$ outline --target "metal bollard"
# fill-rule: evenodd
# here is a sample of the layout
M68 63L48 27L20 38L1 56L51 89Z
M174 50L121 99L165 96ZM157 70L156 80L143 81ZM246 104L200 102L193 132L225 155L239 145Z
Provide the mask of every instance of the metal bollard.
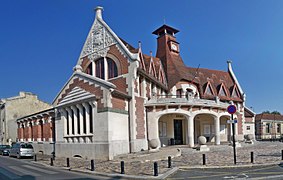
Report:
M206 165L206 155L205 154L201 155L203 156L203 165Z
M71 167L70 166L69 158L65 159L67 160L67 167Z
M251 163L254 163L254 154L255 153L251 152Z
M50 158L50 166L51 166L55 165L53 163L53 158Z
M94 164L94 160L91 160L91 171L94 171L95 169Z
M171 156L168 156L168 168L171 168L172 166L171 160Z
M157 162L154 162L154 176L158 176L158 166Z
M38 156L34 155L34 161L37 161L37 157Z
M121 161L121 174L125 174L124 165L124 161Z
M281 152L282 155L281 160L283 160L283 149Z

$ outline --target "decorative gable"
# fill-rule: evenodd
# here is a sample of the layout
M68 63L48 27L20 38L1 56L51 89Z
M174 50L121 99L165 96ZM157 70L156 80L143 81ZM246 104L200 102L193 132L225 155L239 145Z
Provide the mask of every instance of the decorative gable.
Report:
M156 72L154 62L152 56L151 56L149 70L149 74L156 78Z
M208 81L204 92L205 95L211 95L209 96L213 95L214 95L214 94L211 83L209 82L211 81Z
M239 90L236 84L235 84L232 90L232 94L231 97L234 98L240 98L240 95Z
M218 94L220 96L228 96L228 94L225 86L224 83L221 83Z
M118 37L103 20L102 17L102 8L97 6L96 11L96 17L92 26L88 34L88 35L81 52L80 57L77 64L81 65L82 58L86 57L87 56L89 60L94 60L101 57L106 57L107 53L112 45L116 45L116 46L122 54L130 60L136 60L137 58L137 54L132 54L128 49Z
M95 97L95 95L91 93L86 91L83 89L79 87L74 87L70 92L63 97L58 104L59 106L62 105L78 101L84 99L86 99Z

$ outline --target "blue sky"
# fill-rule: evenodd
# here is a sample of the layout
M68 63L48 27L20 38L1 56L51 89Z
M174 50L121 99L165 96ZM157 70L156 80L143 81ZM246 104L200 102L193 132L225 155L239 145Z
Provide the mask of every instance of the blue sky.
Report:
M176 35L180 46L182 58L188 66L223 70L227 70L227 60L231 58L233 69L247 97L246 105L258 113L266 110L283 112L283 69L283 0L277 0L229 0L184 0L174 1L170 0L140 1L123 0L119 1L109 0L103 1L91 0L28 0L24 1L18 0L1 0L0 13L0 65L1 71L0 98L5 98L17 95L19 91L26 91L35 93L44 101L51 103L64 84L70 76L79 56L82 47L95 16L93 9L98 5L104 7L103 18L116 34L135 47L141 40L143 52L148 55L151 50L156 53L156 37L151 33L165 22L181 31Z

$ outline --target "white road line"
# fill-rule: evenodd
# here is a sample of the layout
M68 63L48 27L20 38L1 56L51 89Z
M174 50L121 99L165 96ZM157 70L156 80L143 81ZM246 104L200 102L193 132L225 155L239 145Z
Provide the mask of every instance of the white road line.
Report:
M19 172L25 174L23 175L28 175L36 177L41 176L40 174L36 173L35 173L31 171L26 170L18 166L8 166L8 168L12 169Z
M47 170L32 166L28 165L21 165L27 168L31 169L45 173L50 174L57 174L58 172L51 171Z

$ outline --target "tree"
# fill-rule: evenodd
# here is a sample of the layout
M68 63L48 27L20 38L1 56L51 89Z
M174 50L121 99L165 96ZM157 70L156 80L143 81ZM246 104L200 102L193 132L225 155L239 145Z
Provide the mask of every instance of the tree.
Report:
M268 111L263 111L262 114L270 114L281 115L281 113L277 111L273 111L271 112L267 110Z

